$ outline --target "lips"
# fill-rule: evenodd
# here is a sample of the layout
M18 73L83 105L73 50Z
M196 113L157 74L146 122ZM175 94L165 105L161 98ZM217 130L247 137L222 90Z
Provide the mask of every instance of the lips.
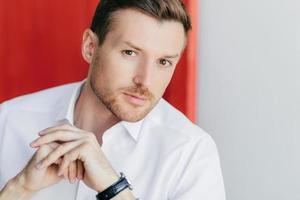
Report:
M135 95L137 94L128 93L124 93L125 95L132 96L132 97L137 98L143 100L147 100L147 98L143 96Z
M132 104L140 106L144 105L146 103L147 99L146 97L137 95L135 94L127 93L123 93L125 97L125 99L131 103Z

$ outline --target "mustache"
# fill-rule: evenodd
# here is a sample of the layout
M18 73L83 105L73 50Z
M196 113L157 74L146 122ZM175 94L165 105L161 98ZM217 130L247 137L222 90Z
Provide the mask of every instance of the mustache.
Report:
M149 98L153 98L154 96L147 87L141 85L137 85L137 86L126 87L121 89L123 91L133 94L144 97Z

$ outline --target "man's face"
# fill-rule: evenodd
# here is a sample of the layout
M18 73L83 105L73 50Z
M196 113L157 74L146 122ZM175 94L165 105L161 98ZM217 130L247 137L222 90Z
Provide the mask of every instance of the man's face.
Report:
M159 22L154 18L132 9L125 9L117 12L113 19L113 23L109 32L106 36L104 43L95 49L94 56L91 65L89 76L90 83L93 91L100 101L116 116L121 120L132 122L138 121L145 117L157 103L163 94L170 81L185 45L186 38L182 24L174 21L165 21Z

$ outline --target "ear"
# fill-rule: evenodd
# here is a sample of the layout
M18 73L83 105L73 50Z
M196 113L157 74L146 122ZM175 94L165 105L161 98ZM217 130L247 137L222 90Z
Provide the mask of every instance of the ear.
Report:
M98 38L96 34L91 30L90 29L86 29L83 34L82 47L82 55L85 61L89 63L90 64L96 48L98 45Z

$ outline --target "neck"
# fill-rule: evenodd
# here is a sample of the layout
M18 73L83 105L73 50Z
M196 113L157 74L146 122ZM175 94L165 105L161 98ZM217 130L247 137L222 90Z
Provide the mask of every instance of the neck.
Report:
M74 117L74 122L75 126L81 129L86 131L93 132L96 136L100 144L102 144L102 137L104 132L111 127L120 121L116 116L111 113L106 107L98 98L94 93L92 89L88 80L87 80L83 87L80 95L77 101L75 106Z

